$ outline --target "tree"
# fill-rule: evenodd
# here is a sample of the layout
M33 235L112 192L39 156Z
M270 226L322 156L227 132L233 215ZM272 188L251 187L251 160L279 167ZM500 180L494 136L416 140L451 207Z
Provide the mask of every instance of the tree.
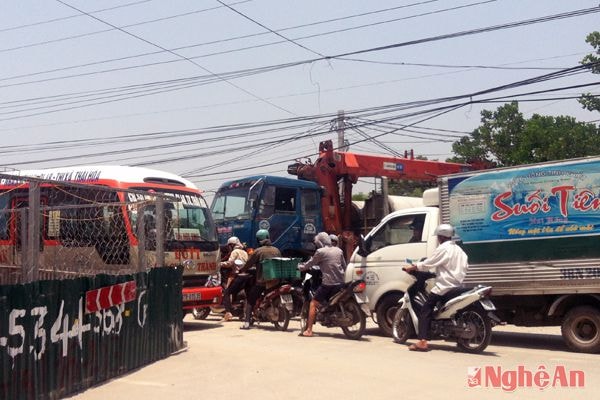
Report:
M542 116L535 113L531 119L525 119L519 110L517 101L499 107L496 111L482 110L481 126L474 130L470 136L464 137L453 144L453 151L457 156L451 161L471 163L476 162L487 162L497 166L507 166L579 157L600 154L600 132L597 126L593 124L579 122L569 116Z
M586 42L590 44L595 50L595 54L589 54L584 57L581 62L583 65L587 65L587 67L593 74L600 74L600 32L596 31L589 34L586 39ZM600 111L600 99L588 93L581 96L580 101L584 108L591 111Z

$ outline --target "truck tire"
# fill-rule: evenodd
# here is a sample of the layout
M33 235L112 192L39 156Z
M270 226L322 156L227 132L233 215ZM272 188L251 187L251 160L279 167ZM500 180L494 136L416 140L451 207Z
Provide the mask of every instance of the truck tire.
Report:
M394 318L398 305L398 301L402 298L402 294L389 294L382 299L376 309L377 318L377 322L381 331L387 336L392 337L392 326Z
M600 311L596 308L592 306L579 306L570 310L566 315L561 326L561 330L564 341L571 350L579 352L590 353L600 353Z

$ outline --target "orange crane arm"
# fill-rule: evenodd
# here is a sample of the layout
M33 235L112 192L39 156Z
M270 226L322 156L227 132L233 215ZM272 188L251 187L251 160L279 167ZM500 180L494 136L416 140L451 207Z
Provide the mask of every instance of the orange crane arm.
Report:
M349 240L354 236L351 224L352 192L352 186L360 177L386 177L399 180L435 181L439 176L471 170L472 166L465 164L413 159L414 157L408 158L372 155L334 151L332 141L320 142L319 150L320 154L315 163L303 163L299 162L288 167L288 173L295 175L300 179L313 181L317 183L324 189L324 193L321 204L324 227L329 232L342 233L344 239Z

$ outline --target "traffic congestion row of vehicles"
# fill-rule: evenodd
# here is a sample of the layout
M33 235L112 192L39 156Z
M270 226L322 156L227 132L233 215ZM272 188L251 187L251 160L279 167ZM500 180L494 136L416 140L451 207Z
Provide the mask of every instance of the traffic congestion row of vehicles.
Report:
M289 167L289 172L298 176L299 180L259 176L224 183L215 198L212 208L221 241L233 234L252 243L251 232L259 228L271 228L274 243L289 255L301 255L312 250L311 237L321 230L340 234L348 255L347 281L364 279L370 312L382 331L391 336L393 332L393 322L401 302L413 279L401 269L411 260L418 260L431 255L439 243L433 233L439 223L453 224L471 265L464 284L470 289L479 284L493 287L491 298L497 309L496 314L503 322L520 326L560 326L564 342L574 351L600 353L600 260L598 242L600 234L600 157L593 157L485 170L475 165L430 162L422 165L421 160L360 155L334 151L330 141L320 145L321 155L314 163L299 163ZM366 230L358 212L351 202L351 185L360 177L374 175L437 182L437 187L423 193L423 206L395 211L384 217L374 228ZM358 236L365 235L363 251L359 251ZM418 240L411 240L416 226L420 228ZM229 207L235 196L235 212Z
M128 203L134 200L116 189L124 188L164 193L175 197L167 206L177 216L172 225L177 228L165 245L165 264L184 268L183 306L186 312L217 305L221 300L221 288L206 284L219 268L220 246L235 235L251 249L258 246L253 234L260 229L269 229L274 246L280 249L284 257L308 258L315 250L312 238L320 231L339 234L347 259L346 282L363 281L367 309L363 314L370 314L383 332L391 336L400 331L398 321L407 321L407 292L415 279L401 269L410 262L430 256L438 244L433 232L438 223L449 223L455 226L461 245L469 257L470 268L464 283L469 290L481 284L493 288L489 295L502 322L524 326L560 325L566 344L575 351L600 353L600 259L598 243L600 232L600 157L594 157L480 171L479 166L421 160L410 157L386 157L334 151L331 141L320 144L320 155L315 162L299 162L290 166L287 171L299 179L268 176L255 176L225 182L217 192L209 210L199 190L190 182L178 176L146 169L122 167L81 167L23 172L22 176L78 181L76 177L86 177L85 184L114 188L114 205L106 204L103 234L123 235L121 256L134 258L137 241L136 222L140 217ZM392 211L384 209L374 228L366 223L367 218L352 202L352 187L359 177L375 176L437 183L437 188L425 191L421 206ZM43 262L52 262L51 252L62 245L73 254L85 247L98 253L98 265L118 267L122 262L88 240L75 246L63 243L51 234L63 220L58 213L48 213L42 239ZM0 252L2 264L10 264L9 257L18 257L19 223L16 216L0 219ZM0 209L15 209L28 206L22 182L3 179L0 183ZM50 196L52 185L42 183L42 196L48 209L61 205L59 196ZM87 196L77 193L70 197L69 204ZM115 214L121 222L117 231L108 221L114 221Z

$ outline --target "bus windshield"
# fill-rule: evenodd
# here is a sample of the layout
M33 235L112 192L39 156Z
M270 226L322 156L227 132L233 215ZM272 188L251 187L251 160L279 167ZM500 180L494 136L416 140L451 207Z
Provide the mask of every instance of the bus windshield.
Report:
M165 201L164 206L166 238L167 241L193 241L216 242L217 240L215 225L205 201L200 195L189 193L170 191L172 192L165 192L161 191L161 193L177 198L180 201ZM147 230L153 230L156 226L156 211L154 205L150 205L144 208L144 220ZM137 222L139 217L136 210L130 213L133 230L137 230ZM147 190L147 188L135 188L139 190Z

